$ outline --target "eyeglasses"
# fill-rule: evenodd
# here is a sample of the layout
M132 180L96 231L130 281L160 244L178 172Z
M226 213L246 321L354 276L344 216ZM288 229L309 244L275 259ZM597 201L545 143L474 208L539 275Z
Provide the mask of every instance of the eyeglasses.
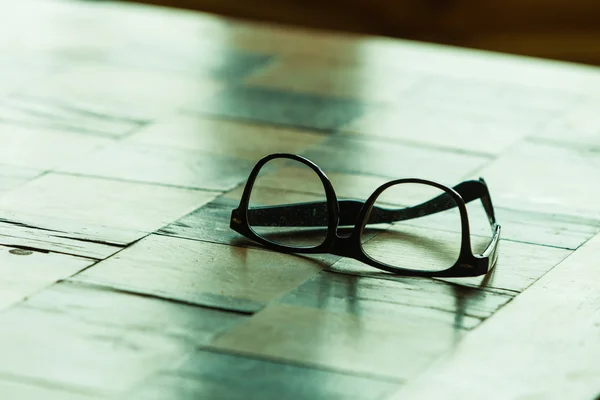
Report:
M301 156L290 154L272 154L261 159L253 169L245 186L239 206L232 211L230 226L233 230L265 246L282 252L305 253L329 253L354 259L379 269L402 275L452 277L478 276L489 272L496 263L501 227L497 224L488 187L483 179L465 181L451 188L435 182L417 178L393 180L378 187L367 200L338 199L329 178L316 164ZM466 204L479 199L483 207L481 213L492 232L471 234ZM479 251L474 255L474 246Z

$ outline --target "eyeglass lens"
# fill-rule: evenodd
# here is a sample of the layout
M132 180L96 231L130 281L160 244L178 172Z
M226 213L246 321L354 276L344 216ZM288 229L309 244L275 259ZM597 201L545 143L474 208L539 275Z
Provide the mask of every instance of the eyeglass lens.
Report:
M308 248L315 247L323 243L327 235L328 217L327 201L324 186L317 173L305 164L295 160L284 158L276 158L267 162L261 169L255 181L251 192L248 210L248 220L250 228L260 237L274 243L291 247L302 248Z

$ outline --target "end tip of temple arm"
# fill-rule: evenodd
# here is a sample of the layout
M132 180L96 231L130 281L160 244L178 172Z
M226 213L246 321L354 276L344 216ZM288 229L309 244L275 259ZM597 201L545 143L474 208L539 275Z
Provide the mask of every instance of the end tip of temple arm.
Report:
M465 181L455 186L454 188L461 196L466 203L479 199L480 199L488 217L490 224L492 225L496 223L495 214L488 186L483 177L481 177L477 180L471 180Z
M482 186L482 190L481 199L482 203L488 217L490 223L495 230L496 222L495 213L488 186L486 182L482 176L478 179Z

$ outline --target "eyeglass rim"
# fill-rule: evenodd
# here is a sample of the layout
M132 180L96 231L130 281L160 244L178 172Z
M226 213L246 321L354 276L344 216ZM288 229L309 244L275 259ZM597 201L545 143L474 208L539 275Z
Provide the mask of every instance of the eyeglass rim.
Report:
M252 170L247 181L238 207L232 211L230 226L233 230L263 245L284 253L298 253L311 254L328 253L351 258L382 270L402 275L422 276L455 277L477 276L485 274L494 268L498 255L497 251L500 239L501 227L495 220L494 211L487 185L483 179L479 181L484 185L488 195L487 203L482 201L490 219L492 230L492 239L484 252L480 255L473 254L470 241L470 229L465 200L455 189L434 181L417 178L396 179L379 186L364 203L358 215L350 236L342 238L336 235L339 225L340 206L333 185L323 170L311 160L299 155L287 153L275 153L266 156L259 160ZM459 210L461 222L461 245L458 257L454 265L444 270L420 270L395 267L373 259L366 254L362 247L360 236L367 222L366 218L381 193L391 186L404 183L417 183L436 187L451 195L455 201ZM322 243L312 247L297 247L273 242L260 236L249 226L247 214L252 190L262 167L270 161L278 158L295 160L311 168L317 175L321 181L325 190L328 213L327 233Z

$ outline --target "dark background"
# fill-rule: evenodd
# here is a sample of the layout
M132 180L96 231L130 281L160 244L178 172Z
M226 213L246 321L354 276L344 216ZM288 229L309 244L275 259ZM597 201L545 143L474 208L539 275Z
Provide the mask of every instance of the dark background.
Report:
M505 0L501 1L469 0L304 0L138 0L138 2L201 10L235 17L346 31L367 33L518 54L554 59L600 65L600 0Z

